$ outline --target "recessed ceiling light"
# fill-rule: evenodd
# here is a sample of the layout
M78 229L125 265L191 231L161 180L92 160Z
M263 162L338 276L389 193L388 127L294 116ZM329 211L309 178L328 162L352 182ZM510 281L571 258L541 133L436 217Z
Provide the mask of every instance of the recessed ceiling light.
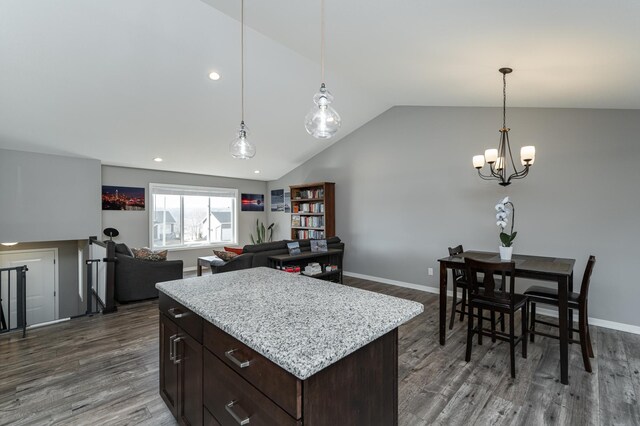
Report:
M220 73L219 75L216 71L209 73L209 78L212 80L216 81L220 79Z
M163 159L159 157L155 157L153 160L153 161L158 162L162 162L163 160Z
M256 174L259 174L260 172L260 170L254 170L255 175Z

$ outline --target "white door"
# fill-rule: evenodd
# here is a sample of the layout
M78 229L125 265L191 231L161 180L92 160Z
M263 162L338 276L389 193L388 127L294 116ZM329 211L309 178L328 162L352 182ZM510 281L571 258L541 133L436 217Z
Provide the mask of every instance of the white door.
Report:
M28 269L26 276L26 313L27 325L32 325L57 320L56 267L55 262L56 250L42 250L40 251L12 252L0 252L0 268L11 268L26 265ZM7 278L5 273L3 277L2 299L6 315L11 315L12 328L17 321L16 281L14 272L11 277L11 313L6 312L7 306L6 301L8 297Z

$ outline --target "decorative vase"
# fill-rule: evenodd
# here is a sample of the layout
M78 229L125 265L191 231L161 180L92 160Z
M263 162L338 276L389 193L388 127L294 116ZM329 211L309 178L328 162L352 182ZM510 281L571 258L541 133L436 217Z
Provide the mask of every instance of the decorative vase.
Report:
M513 246L509 247L499 246L500 258L503 261L511 261L513 250Z

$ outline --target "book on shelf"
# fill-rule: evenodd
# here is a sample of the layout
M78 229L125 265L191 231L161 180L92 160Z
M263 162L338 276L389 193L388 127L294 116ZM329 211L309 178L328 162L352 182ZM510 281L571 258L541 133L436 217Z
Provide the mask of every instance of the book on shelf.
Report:
M291 222L291 226L294 227L298 227L302 226L301 223L301 217L298 215L292 215Z
M298 194L295 199L297 200L302 199L314 199L323 198L324 196L324 190L323 188L319 188L317 189L299 190Z
M297 238L300 239L323 239L325 234L324 235L324 231L316 230L298 230L297 233Z

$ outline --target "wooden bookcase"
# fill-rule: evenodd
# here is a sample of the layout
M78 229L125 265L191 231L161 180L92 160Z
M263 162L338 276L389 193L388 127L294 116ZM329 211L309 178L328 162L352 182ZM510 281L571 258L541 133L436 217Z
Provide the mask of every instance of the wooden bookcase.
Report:
M314 239L324 239L335 236L335 183L327 182L321 182L317 183L313 183L290 186L291 204L292 211L291 216L291 240L311 238Z

